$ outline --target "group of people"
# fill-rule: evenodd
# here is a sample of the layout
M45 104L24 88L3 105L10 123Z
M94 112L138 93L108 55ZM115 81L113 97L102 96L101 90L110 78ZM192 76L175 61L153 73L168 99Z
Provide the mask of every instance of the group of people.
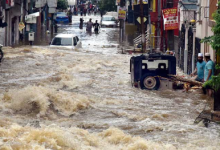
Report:
M210 55L209 53L205 53L205 62L203 59L203 55L204 54L200 53L198 55L198 61L196 65L195 71L191 74L191 76L195 76L197 75L196 79L194 80L201 82L205 82L211 79L212 75L214 75L214 73L215 65L213 61L211 60Z
M94 7L91 3L89 7L84 6L80 6L80 13L82 17L83 15L86 16L87 12L89 16L91 13L94 13L95 16L96 14L99 10L98 7Z
M92 22L92 19L90 19L88 23L87 21L86 31L90 33L92 32L92 27L94 27L94 31L97 35L98 34L100 26L98 22L98 21L97 19L95 23ZM83 18L80 18L80 23L79 28L82 29L83 29L83 22L84 22Z
M210 55L209 53L205 53L205 60L204 62L203 53L199 53L198 56L198 61L196 65L195 71L190 75L192 76L196 76L195 80L201 82L205 82L211 79L214 74L215 65L213 61L211 60ZM211 90L208 90L209 93L207 94L212 95Z

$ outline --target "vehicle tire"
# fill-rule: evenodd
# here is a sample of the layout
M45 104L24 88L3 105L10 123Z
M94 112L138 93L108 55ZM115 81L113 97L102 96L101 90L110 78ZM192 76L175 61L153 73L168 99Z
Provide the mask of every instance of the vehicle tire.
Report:
M154 77L156 76L152 74L147 74L143 76L141 80L141 89L156 90L158 90L160 86L160 81L158 77Z
M4 54L2 50L0 48L0 62L2 62Z

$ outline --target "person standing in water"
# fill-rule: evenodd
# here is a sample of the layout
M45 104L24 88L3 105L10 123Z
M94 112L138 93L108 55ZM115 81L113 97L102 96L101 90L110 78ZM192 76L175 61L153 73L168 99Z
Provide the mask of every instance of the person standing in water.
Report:
M195 71L190 75L193 76L197 75L196 79L195 80L200 82L204 82L205 78L204 80L204 73L206 64L204 60L203 62L203 53L199 53L198 56L198 63L197 61Z
M87 21L87 24L86 31L91 33L93 24L92 21L92 19L90 19L88 23Z
M97 19L96 21L93 25L95 33L96 34L98 34L100 25L99 24Z
M82 29L83 29L83 22L84 22L83 18L80 18L80 23L79 28Z

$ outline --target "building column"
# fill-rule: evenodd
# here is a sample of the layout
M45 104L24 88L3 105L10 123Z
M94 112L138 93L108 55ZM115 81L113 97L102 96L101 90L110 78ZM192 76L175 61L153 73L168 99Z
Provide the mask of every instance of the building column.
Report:
M184 73L187 74L187 68L188 54L188 29L189 31L188 23L186 23L185 26L185 44L184 57Z
M196 33L196 29L197 28L193 27L193 48L192 61L192 73L195 69L195 41Z

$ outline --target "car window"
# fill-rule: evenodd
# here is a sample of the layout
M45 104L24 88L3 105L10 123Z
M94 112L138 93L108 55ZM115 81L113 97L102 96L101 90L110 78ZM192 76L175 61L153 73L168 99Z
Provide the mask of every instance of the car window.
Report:
M75 37L73 38L74 44L75 47L77 45L77 41Z
M156 68L164 69L168 69L168 60L155 60L151 61L147 60L142 60L142 64L147 64L147 68L148 69L158 69ZM145 68L141 68L144 69L146 68L146 67L143 67Z
M103 21L115 21L115 18L113 17L103 17Z
M66 16L66 13L64 12L60 12L62 13L58 13L57 16Z
M53 42L52 40L52 45L65 46L72 46L72 39L70 38L54 38Z

